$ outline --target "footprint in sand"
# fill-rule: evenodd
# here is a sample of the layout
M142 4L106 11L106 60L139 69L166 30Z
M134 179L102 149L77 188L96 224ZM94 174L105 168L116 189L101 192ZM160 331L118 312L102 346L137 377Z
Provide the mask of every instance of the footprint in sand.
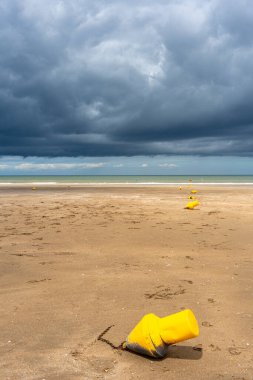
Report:
M172 297L174 296L184 294L186 291L180 284L177 289L172 289L169 287L163 287L159 286L158 288L162 288L157 291L158 292L150 293L145 293L145 297L149 299L163 299L165 300L174 298Z
M209 345L209 346L212 352L213 351L221 351L221 348L219 346L212 344Z
M228 351L231 355L240 355L241 353L241 351L236 347L230 347L229 346Z
M193 281L191 280L180 280L189 284L193 284Z
M44 278L46 279L34 280L27 281L27 283L36 283L40 282L49 281L52 279L50 278Z
M206 321L204 321L203 323L202 321L202 326L207 327L212 327L213 326L210 322Z
M17 254L12 254L10 255L21 257L25 256L28 257L35 257L35 255L31 254L24 254L26 253L22 254L21 253Z

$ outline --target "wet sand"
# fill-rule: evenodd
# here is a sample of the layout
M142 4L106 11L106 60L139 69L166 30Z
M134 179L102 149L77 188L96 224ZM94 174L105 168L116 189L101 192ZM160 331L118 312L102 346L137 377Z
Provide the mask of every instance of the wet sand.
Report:
M198 197L202 205L193 211L184 209L190 188L183 188L181 192L177 187L106 186L69 188L62 186L58 188L37 187L36 192L29 187L0 188L0 308L0 378L6 380L33 380L122 379L253 380L253 323L253 248L253 188L211 187L199 186ZM168 357L162 360L155 360L112 348L119 346L142 316L152 312L162 317L178 311L191 307L200 323L200 337L172 346ZM104 336L105 341L98 338L110 325L114 325Z

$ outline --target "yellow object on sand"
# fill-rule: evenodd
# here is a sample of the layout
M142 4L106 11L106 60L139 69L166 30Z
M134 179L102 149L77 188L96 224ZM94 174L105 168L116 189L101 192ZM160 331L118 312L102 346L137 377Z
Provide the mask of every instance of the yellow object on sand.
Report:
M197 192L197 190L191 190L192 195L193 194L196 194Z
M195 207L199 205L199 201L197 200L196 200L192 202L188 202L185 208L186 209L191 209L191 210L195 208Z
M191 200L197 199L193 196L189 196L188 199L193 199Z
M182 190L182 187L180 185L179 190Z
M37 190L37 188L36 187L32 187L32 190Z
M160 318L153 313L145 315L128 336L125 345L128 349L140 354L147 355L158 358L164 357L168 352L169 345L199 336L199 330L198 323L192 311L189 309L182 311L163 318Z

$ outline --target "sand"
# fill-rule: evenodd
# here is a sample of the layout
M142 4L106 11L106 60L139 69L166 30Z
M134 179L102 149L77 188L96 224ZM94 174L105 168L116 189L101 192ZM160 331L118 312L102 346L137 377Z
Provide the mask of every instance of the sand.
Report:
M39 379L51 380L104 379L173 379L253 380L253 278L252 274L253 264L253 188L211 187L198 187L201 206L192 211L184 209L190 189L173 187L109 186L68 188L63 186L58 188L39 187L33 191L30 186L0 189L0 287L0 379L8 380ZM162 360L155 360L112 348L120 345L131 330L144 314L152 312L162 317L179 311L188 308L193 310L199 322L201 335L197 338L172 346L168 357ZM101 333L111 325L115 325L103 336L106 341L98 339Z

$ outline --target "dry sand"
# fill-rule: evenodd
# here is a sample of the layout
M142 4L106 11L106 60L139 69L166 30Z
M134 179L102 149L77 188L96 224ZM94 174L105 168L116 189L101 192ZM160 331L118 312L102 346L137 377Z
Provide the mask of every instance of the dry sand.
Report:
M189 190L185 188L181 191L175 187L107 187L55 188L39 188L35 192L30 188L0 188L0 275L0 304L1 308L0 323L0 380L33 380L122 379L253 380L253 278L252 274L253 262L253 188L198 187L201 206L198 210L184 210ZM163 317L186 308L191 308L197 317L200 327L200 337L171 347L169 356L163 360L142 357L126 351L116 350L105 342L97 339L107 327L114 325L103 337L116 346L120 344L143 315L152 312Z

